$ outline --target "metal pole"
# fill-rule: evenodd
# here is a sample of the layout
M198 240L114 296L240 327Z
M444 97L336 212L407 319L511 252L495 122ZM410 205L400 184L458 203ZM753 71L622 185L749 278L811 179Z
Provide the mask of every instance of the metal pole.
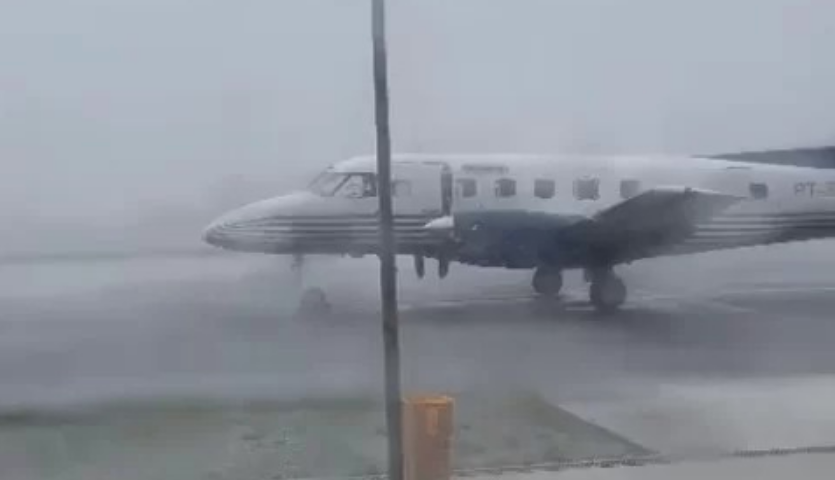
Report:
M399 336L392 206L391 189L391 143L389 127L389 110L387 76L387 64L385 40L385 7L384 0L372 0L373 71L374 80L376 133L376 141L380 234L380 284L381 290L385 372L386 419L388 437L388 458L389 480L403 480L403 439L400 377Z

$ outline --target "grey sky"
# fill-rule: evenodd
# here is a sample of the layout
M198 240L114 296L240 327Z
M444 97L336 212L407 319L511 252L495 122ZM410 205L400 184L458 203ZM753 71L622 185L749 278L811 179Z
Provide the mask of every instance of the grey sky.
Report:
M224 175L239 174L282 192L331 162L346 156L373 151L367 0L78 0L0 2L0 214L14 219L35 213L44 218L101 218L174 202L197 204ZM696 152L835 143L835 2L794 0L609 0L391 0L390 5L391 75L396 151L542 151L575 150Z

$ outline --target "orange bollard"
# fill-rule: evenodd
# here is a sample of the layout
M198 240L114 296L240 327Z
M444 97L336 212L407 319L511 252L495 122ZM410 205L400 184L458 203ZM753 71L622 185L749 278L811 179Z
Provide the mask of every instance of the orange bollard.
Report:
M446 396L409 396L403 400L403 410L404 480L449 480L451 476L451 443L453 428L453 399Z

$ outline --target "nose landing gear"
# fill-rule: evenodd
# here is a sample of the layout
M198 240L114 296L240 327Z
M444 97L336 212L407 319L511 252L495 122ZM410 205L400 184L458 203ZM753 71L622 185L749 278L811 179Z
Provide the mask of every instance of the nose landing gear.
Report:
M295 276L295 280L301 294L296 310L296 314L300 316L305 317L330 313L332 305L328 302L326 293L323 289L316 287L303 288L304 284L304 256L300 254L293 255L291 269Z
M331 309L331 305L328 301L325 292L320 288L313 287L305 290L302 294L297 311L297 313L303 316L318 315L330 313Z

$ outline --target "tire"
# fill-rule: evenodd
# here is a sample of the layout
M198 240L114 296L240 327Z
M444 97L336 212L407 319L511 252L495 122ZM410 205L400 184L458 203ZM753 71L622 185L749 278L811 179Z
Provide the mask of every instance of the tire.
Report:
M617 311L626 300L627 292L625 284L618 276L611 274L602 276L591 283L589 293L590 300L593 305L599 312L606 313L611 313Z
M563 285L562 270L550 267L540 267L535 270L532 281L532 287L537 294L544 296L555 296L559 294Z
M305 315L318 314L322 314L330 312L330 305L327 300L325 292L319 288L310 288L303 293L300 300L298 309L301 314Z

